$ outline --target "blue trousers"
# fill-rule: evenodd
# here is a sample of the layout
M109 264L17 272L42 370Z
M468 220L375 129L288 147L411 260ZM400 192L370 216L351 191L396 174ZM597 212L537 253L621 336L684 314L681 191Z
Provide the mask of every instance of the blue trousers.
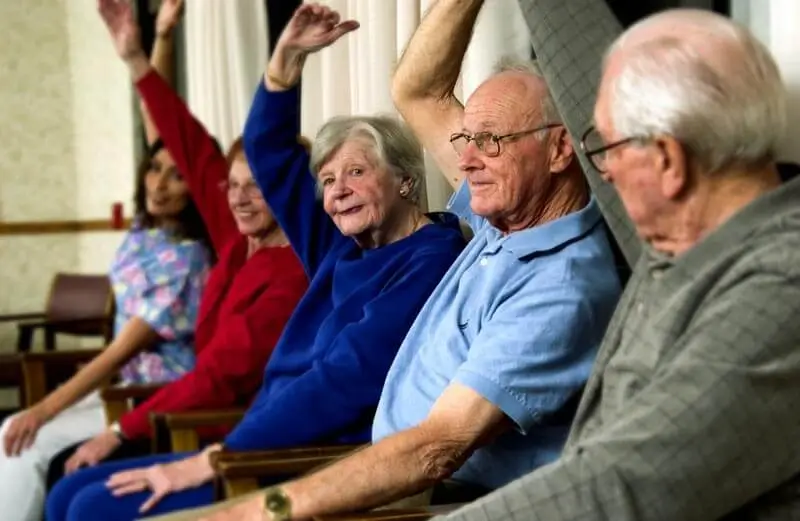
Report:
M139 515L139 508L151 495L150 491L135 493L118 498L113 496L105 484L106 480L117 472L173 462L194 455L190 453L158 455L112 462L81 470L60 480L48 496L46 506L46 521L130 521L212 504L213 500L213 485L209 483L200 487L169 495L163 499L145 516Z

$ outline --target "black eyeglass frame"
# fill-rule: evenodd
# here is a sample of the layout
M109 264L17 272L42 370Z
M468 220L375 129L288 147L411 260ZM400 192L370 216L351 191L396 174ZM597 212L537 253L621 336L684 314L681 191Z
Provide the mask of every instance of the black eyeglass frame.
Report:
M596 158L601 154L603 154L615 148L634 142L643 142L647 139L640 137L636 137L636 136L624 138L611 143L592 150L588 148L586 141L591 133L597 129L593 124L583 133L580 142L581 149L593 168L602 174L607 172L607 169L599 167Z
M521 137L527 135L563 126L563 123L548 123L532 129L501 135L497 135L490 132L479 132L473 135L468 134L464 132L452 134L449 140L455 151L460 157L461 153L455 143L458 139L465 139L467 144L463 147L466 148L470 142L475 142L478 149L489 157L495 157L499 156L502 150L500 144L504 140ZM496 145L497 149L496 153L491 154L484 149L484 143L489 140ZM487 136L479 141L478 136Z

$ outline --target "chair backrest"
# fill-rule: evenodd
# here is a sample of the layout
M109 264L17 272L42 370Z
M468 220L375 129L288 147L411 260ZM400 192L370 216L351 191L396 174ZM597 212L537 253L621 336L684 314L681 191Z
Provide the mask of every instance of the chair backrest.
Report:
M52 284L45 312L47 321L66 323L61 327L54 328L59 332L81 335L98 335L97 321L104 321L104 328L108 327L113 319L114 305L113 295L108 277L103 275L57 273ZM87 324L69 324L69 322L86 320Z

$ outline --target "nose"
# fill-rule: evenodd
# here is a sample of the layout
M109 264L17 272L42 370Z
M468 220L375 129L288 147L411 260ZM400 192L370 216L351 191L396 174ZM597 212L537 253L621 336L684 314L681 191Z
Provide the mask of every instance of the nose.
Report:
M168 178L170 173L162 170L154 174L155 180L153 187L154 191L165 191L167 187Z
M481 153L474 141L470 141L462 151L459 156L458 165L459 169L465 172L482 169L484 166Z
M339 176L334 179L333 183L329 185L330 195L336 199L340 199L346 197L352 193L352 191L349 187L347 183L346 176Z

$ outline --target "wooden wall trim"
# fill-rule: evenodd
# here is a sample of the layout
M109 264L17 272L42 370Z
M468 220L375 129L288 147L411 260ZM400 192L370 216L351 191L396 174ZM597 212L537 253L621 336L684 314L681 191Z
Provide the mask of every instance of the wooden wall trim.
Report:
M0 222L0 236L27 235L61 234L70 233L92 232L105 231L115 231L119 230L113 227L110 219L95 219L91 220L49 221L13 222ZM130 219L126 219L123 224L120 230L124 230L129 228L131 224Z

